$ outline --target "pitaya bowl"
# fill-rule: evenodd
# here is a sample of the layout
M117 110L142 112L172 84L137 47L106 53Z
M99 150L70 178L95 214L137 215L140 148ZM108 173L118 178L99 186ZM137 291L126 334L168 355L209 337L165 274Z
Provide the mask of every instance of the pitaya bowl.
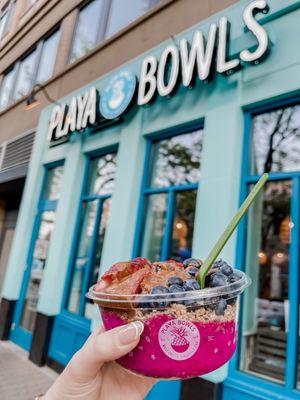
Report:
M230 360L236 350L238 332L237 328L239 296L250 283L250 279L241 271L234 270L235 275L240 278L232 283L225 286L210 288L183 293L152 294L146 295L137 294L131 295L99 293L92 286L86 296L91 299L98 305L102 318L104 326L107 330L123 325L138 319L144 323L144 329L137 347L128 354L116 361L121 365L132 372L145 376L163 379L185 379L203 375L216 370Z

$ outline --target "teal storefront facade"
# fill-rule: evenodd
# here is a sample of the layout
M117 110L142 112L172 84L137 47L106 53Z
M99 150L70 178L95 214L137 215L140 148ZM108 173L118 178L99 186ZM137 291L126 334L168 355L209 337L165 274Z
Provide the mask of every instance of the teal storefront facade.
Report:
M65 365L100 320L96 310L83 296L91 283L113 263L140 255L165 259L171 256L183 258L191 255L204 259L251 186L263 171L270 171L270 179L264 195L252 209L222 253L222 258L251 275L253 284L245 296L241 305L239 349L231 363L205 377L211 383L211 393L207 398L228 400L299 399L300 375L298 371L299 304L300 166L300 111L300 51L297 39L300 35L300 1L268 0L268 10L264 1L242 1L164 43L145 54L43 110L41 114L2 295L10 311L5 322L7 337L28 351L32 360L38 364ZM167 66L178 63L178 71L185 59L178 59L174 47L179 49L184 38L191 44L196 31L201 31L209 43L215 25L217 35L224 34L229 52L220 64L222 36L212 44L212 62L208 71L203 62L202 79L197 77L186 84L181 73ZM243 20L243 12L250 4L255 5L253 14L268 37L268 48L254 60L244 61L240 54L247 49L251 56L262 44ZM148 399L173 399L196 398L196 391L183 395L189 385L188 381L159 383L151 393ZM163 77L153 90L153 95L146 99L145 92L151 92L152 83L142 79L142 65L151 57L146 74L160 63L165 50L171 47ZM184 149L189 156L188 162L180 155L168 163L169 149ZM112 102L116 79L124 100ZM220 22L225 15L231 24L229 38L229 25ZM202 384L199 379L198 394L200 399ZM168 84L171 80L174 85L168 93ZM144 96L140 93L144 81Z

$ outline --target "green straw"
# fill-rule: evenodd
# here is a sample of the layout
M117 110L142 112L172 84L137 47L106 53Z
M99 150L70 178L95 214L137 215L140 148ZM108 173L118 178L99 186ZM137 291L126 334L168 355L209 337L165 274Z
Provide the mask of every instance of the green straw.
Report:
M248 209L255 199L258 194L265 184L268 178L268 174L264 173L249 194L235 215L230 222L217 242L202 265L199 271L198 278L199 283L202 289L205 287L205 279L211 268L214 262L225 245L231 236L238 224Z

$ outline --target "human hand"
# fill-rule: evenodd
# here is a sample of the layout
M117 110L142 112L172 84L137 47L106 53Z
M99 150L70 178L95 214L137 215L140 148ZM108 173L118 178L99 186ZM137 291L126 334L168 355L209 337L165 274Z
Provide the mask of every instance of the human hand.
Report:
M114 361L132 350L138 343L144 327L140 321L138 321L104 332L103 326L97 331L92 333L82 348L73 357L62 373L43 397L44 400L67 400L72 399L81 400L118 400L122 399L141 400L145 397L155 383L156 379L137 376L127 371Z

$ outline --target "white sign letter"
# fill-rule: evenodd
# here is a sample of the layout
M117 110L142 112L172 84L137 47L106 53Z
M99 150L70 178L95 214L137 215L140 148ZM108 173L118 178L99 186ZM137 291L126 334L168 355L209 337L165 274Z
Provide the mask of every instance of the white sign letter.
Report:
M257 61L262 58L268 53L269 49L269 41L267 33L263 27L256 21L255 16L258 12L269 12L269 7L266 0L259 0L255 1L248 5L244 11L243 16L244 23L253 34L256 38L258 42L258 46L255 51L251 53L249 50L245 49L240 53L240 57L242 61L251 63Z
M85 92L83 96L79 95L78 97L77 95L77 108L78 106L77 113L77 121L76 126L77 130L81 130L82 128L82 122L85 108L88 100L89 94L89 92Z
M172 92L175 87L178 78L179 68L179 53L177 47L173 45L169 45L163 52L161 56L158 68L157 75L157 89L160 96L167 96ZM165 77L167 62L170 55L170 70L169 79L168 83L165 83Z
M95 87L92 87L89 92L88 98L84 112L81 125L82 128L87 128L88 122L93 125L96 121L96 113L97 93Z
M48 132L48 140L51 141L53 137L53 133L56 129L58 125L61 118L61 114L62 114L60 105L56 105L53 109L51 115L49 127Z
M217 58L217 72L222 73L226 73L227 71L231 71L236 70L239 66L240 62L238 59L234 59L229 61L226 60L227 50L227 43L229 39L229 29L230 25L227 18L223 16L220 20L219 25L219 38Z
M201 80L205 80L209 78L212 63L212 59L215 45L217 28L217 24L211 24L208 37L207 44L205 50L205 40L201 31L196 31L193 37L191 48L188 55L188 42L185 38L180 41L180 47L182 66L182 75L183 85L187 87L191 84L195 67L196 59L197 61L197 65L198 75Z
M64 134L67 135L70 131L73 132L76 130L76 126L77 108L77 101L76 97L73 97L70 104L65 121L64 128Z
M157 61L154 56L150 56L143 61L141 69L140 80L138 92L138 105L143 105L148 103L152 98L155 92L156 88L156 79L155 74L157 67ZM146 89L148 85L148 90Z

